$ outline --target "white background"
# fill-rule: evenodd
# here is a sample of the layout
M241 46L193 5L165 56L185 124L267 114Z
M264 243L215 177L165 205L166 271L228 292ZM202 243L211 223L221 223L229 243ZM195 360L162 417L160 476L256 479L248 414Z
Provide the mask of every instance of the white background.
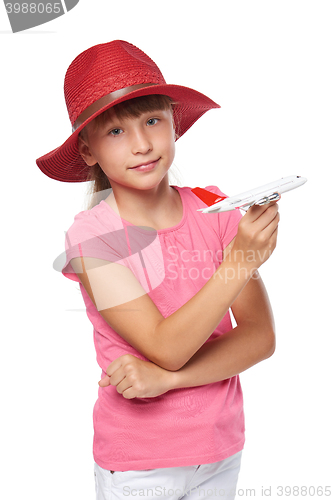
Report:
M82 0L71 12L47 24L12 35L4 6L0 4L1 86L2 273L1 384L1 470L0 497L7 500L31 497L35 500L94 499L92 444L92 410L97 394L100 371L96 363L91 328L77 286L52 269L53 260L63 251L64 233L72 223L74 215L84 208L85 184L68 184L51 180L39 171L34 159L61 145L71 132L62 90L65 71L73 59L89 46L122 38L140 47L159 65L168 83L187 85L206 94L223 106L206 114L178 142L175 162L182 185L197 186L217 185L230 195L291 174L308 177L307 185L282 196L278 248L261 270L274 309L277 329L277 350L273 357L241 375L246 411L246 443L239 483L239 497L250 497L250 487L262 498L262 486L274 498L279 498L277 486L332 486L332 325L331 321L332 241L333 81L332 58L333 36L333 2L318 0L178 1Z

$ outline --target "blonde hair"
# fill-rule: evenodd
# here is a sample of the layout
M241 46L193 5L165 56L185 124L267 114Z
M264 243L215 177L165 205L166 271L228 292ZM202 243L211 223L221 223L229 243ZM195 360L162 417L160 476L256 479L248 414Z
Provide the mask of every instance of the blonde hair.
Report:
M99 115L91 122L89 123L89 127L97 128L105 123L108 119L111 113L115 113L119 119L123 118L138 117L145 112L170 109L172 112L174 103L169 97L164 95L154 94L152 95L142 96L122 102L110 108ZM107 197L112 188L111 184L108 178L101 168L97 163L90 168L87 179L90 183L87 190L88 202L87 209L91 209L103 199ZM87 126L79 134L83 141L87 139ZM176 134L177 137L177 129Z

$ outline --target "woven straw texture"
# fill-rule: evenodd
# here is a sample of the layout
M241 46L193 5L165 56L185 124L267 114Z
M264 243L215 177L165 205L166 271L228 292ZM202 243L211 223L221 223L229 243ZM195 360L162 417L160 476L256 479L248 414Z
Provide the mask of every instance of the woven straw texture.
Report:
M36 160L38 166L45 175L57 180L67 182L79 182L86 181L89 169L79 154L77 144L78 134L93 118L115 104L136 97L153 94L161 94L169 96L176 104L174 108L174 114L175 122L178 126L177 135L182 136L207 110L220 106L204 95L187 87L166 84L163 75L155 63L144 52L128 42L117 40L111 42L94 46L88 49L75 58L67 70L64 85L64 94L70 120L72 125L84 110L104 96L121 89L140 84L155 84L148 87L133 91L103 107L93 114L76 129L63 145Z

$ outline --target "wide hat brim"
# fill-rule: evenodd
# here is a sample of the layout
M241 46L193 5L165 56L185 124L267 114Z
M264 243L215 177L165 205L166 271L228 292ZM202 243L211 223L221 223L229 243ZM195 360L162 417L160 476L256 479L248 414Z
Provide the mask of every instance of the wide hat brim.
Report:
M176 103L173 108L174 110L174 119L176 127L177 138L181 137L204 113L213 108L220 108L219 105L203 94L190 88L182 86L166 84L149 86L130 92L99 109L81 124L61 146L36 160L37 165L44 174L53 179L64 182L83 182L88 180L90 167L86 165L78 150L78 136L81 130L91 121L97 116L103 112L121 102L137 97L154 94L160 94L168 96Z

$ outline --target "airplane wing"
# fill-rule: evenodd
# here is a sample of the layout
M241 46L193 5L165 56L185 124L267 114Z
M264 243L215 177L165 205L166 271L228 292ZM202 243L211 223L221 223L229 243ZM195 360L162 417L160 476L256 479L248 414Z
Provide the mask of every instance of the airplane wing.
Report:
M280 198L280 194L289 191L298 187L305 183L307 179L300 176L289 176L265 185L240 194L232 197L221 197L201 188L193 188L192 191L209 207L207 208L197 209L204 213L213 213L224 212L239 209L246 210L255 204L260 206L277 200Z

